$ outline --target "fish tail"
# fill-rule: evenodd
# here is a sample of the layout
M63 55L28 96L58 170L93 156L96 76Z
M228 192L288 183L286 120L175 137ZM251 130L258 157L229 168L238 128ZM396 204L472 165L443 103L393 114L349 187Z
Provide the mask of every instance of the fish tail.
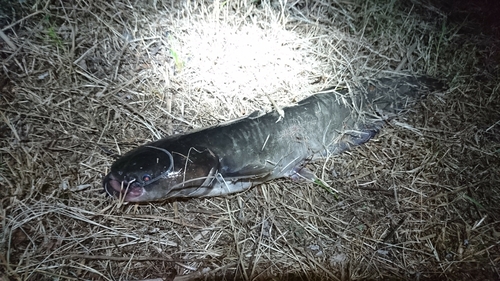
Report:
M350 130L344 130L338 139L329 146L329 151L335 154L348 150L352 147L360 145L368 141L375 136L388 120L396 117L410 108L421 99L430 93L444 88L444 84L440 80L425 76L419 76L417 77L410 76L406 77L395 77L366 81L362 82L362 87L355 88L350 100L351 104L349 106L353 111L346 123L352 126Z
M437 79L426 76L409 76L405 77L388 77L369 81L364 83L362 91L362 96L360 108L364 111L385 115L397 115L410 108L429 93L444 89L444 83Z

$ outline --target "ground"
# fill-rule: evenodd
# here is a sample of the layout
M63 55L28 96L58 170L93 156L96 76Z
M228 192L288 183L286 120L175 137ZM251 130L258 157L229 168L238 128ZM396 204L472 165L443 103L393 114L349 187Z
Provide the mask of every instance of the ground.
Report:
M498 8L493 1L474 2L390 1L136 1L39 1L0 2L0 52L2 71L0 78L0 280L418 280L500 280L500 170L500 68ZM321 89L332 86L355 87L363 81L397 74L426 75L442 80L447 87L426 97L408 112L388 123L372 141L349 152L311 163L309 167L336 191L334 195L317 185L283 179L267 182L243 193L217 198L196 198L140 204L123 204L103 193L102 179L117 156L151 140L224 122L253 112L291 105Z

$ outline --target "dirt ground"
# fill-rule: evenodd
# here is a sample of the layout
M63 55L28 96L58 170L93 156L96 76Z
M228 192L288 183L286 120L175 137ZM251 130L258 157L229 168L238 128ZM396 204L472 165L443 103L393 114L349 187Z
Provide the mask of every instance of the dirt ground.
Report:
M498 4L494 1L360 1L356 0L320 1L189 1L101 1L0 0L0 280L500 280L500 33ZM309 168L336 191L334 195L314 184L283 179L271 181L238 194L223 197L182 199L140 204L123 204L103 193L102 180L117 156L152 140L232 120L258 110L268 111L292 104L328 86L356 87L363 80L402 74L435 76L448 86L428 96L406 113L388 123L373 140L354 150L309 164Z

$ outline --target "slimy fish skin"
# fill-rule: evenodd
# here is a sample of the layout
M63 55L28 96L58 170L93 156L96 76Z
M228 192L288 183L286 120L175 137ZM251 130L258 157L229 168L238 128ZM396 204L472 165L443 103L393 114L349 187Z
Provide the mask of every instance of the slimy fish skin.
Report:
M103 180L104 189L108 194L130 202L143 202L182 197L201 197L218 196L241 192L261 183L283 177L298 179L316 180L315 175L303 168L308 161L340 153L358 145L365 143L378 133L386 121L397 116L417 102L420 98L431 92L442 89L441 81L424 76L416 77L408 76L364 81L361 87L352 90L333 88L326 89L301 101L296 105L284 108L281 115L276 110L265 114L254 113L248 116L215 126L178 135L174 135L137 147L124 155L112 164L110 172Z

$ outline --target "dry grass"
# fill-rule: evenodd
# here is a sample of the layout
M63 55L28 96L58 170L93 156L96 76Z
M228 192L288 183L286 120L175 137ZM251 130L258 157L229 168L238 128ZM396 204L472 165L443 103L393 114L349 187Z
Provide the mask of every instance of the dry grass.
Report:
M500 278L500 189L499 41L492 36L465 32L468 22L446 22L446 14L431 4L402 5L397 1L298 1L294 2L202 1L54 1L38 0L5 10L0 22L7 41L0 40L0 56L2 65L0 119L0 280L131 280L155 278L182 280L314 280L405 279L496 280ZM280 179L227 198L196 199L137 205L121 205L102 194L101 179L114 159L112 153L122 153L146 141L239 117L257 109L272 110L271 100L280 105L291 104L324 87L337 84L353 85L366 78L383 76L399 72L429 74L447 81L450 89L427 98L411 112L388 125L372 142L351 152L311 164L312 169L339 192L338 199L317 186Z

